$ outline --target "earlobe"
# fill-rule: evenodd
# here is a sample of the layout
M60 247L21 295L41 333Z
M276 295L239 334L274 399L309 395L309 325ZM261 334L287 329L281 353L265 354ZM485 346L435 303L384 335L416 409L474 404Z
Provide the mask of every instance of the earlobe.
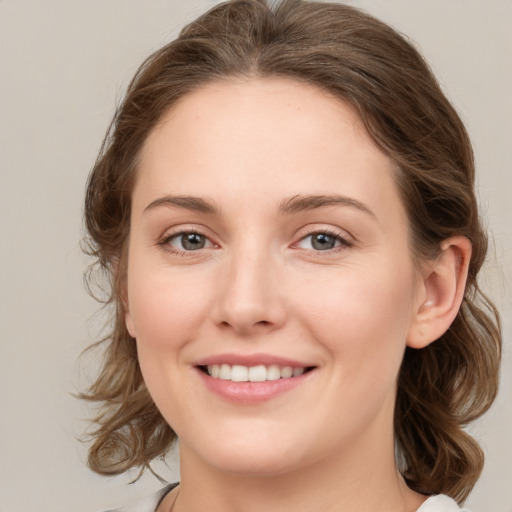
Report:
M127 288L126 275L120 285L120 298L124 312L125 325L129 334L132 338L136 338L135 331L136 333L135 327L132 316L130 310L128 298L128 292ZM118 269L116 267L116 272Z
M448 329L457 315L463 299L464 295L471 253L471 243L466 237L456 236L443 241L441 245L441 253L425 272L422 282L421 303L417 305L407 339L407 346L418 349L423 348L443 335Z
M112 273L114 277L114 280L119 281L119 291L118 300L120 301L124 315L125 325L130 337L135 338L135 328L131 314L128 301L127 278L127 252L124 248L120 253L112 262Z
M128 331L128 332L132 338L135 338L135 328L131 314L130 314L128 310L125 314L125 324Z
M132 338L136 338L136 332L135 327L128 303L127 298L123 296L122 303L123 301L123 306L125 313L125 325L129 334Z

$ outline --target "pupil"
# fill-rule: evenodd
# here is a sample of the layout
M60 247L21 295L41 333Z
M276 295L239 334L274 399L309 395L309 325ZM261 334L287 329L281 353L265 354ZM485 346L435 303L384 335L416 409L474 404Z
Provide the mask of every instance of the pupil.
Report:
M189 233L182 235L182 245L185 249L190 250L195 250L203 248L205 244L204 236L194 233Z
M329 235L320 233L313 236L312 241L312 245L314 249L321 250L326 250L331 249L335 247L336 239Z

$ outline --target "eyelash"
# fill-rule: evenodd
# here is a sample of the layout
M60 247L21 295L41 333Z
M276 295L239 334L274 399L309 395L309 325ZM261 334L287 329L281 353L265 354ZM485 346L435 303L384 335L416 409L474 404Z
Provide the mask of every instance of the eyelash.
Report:
M209 241L213 245L215 245L209 238L198 230L194 229L189 229L185 230L181 230L170 234L166 234L158 243L159 246L163 247L170 252L175 255L186 257L194 255L192 254L200 250L198 249L197 251L189 250L181 250L173 248L170 244L171 241L180 237L184 235L197 235L204 238Z
M353 246L353 242L341 233L333 230L325 229L317 229L309 232L303 235L294 245L296 245L301 242L310 237L321 234L330 237L334 238L340 244L331 249L323 250L308 249L304 249L308 254L312 254L316 256L324 256L322 255L328 256Z
M328 255L353 246L353 242L340 233L333 230L325 229L321 229L308 232L302 235L298 241L292 245L296 245L310 237L321 234L335 239L340 244L333 248L324 250L304 249L307 253L317 255ZM185 235L197 235L206 239L214 246L216 245L205 235L201 231L194 229L188 229L165 235L157 244L172 253L172 254L185 257L192 256L194 252L197 252L201 249L193 250L178 250L170 246L171 241Z

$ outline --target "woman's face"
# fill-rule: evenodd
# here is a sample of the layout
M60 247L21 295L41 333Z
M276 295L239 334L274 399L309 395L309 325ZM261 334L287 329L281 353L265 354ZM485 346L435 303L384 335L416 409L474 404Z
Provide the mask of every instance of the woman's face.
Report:
M161 412L178 435L183 456L217 470L267 474L283 473L324 461L341 461L348 457L378 457L393 450L392 422L396 380L411 325L424 297L422 285L413 265L408 240L408 220L394 181L391 162L372 142L352 107L310 86L283 79L264 79L209 84L183 98L150 135L143 149L133 196L128 268L128 330L136 339L141 368L149 391Z

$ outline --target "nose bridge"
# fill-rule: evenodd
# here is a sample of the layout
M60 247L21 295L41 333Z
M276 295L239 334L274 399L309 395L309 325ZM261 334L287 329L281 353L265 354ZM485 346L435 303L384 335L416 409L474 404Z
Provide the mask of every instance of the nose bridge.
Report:
M255 238L249 237L245 242L233 249L226 262L227 268L219 291L217 321L225 326L229 325L240 334L249 334L257 331L275 329L283 323L285 311L278 279L279 267L279 262L269 245L257 243Z

